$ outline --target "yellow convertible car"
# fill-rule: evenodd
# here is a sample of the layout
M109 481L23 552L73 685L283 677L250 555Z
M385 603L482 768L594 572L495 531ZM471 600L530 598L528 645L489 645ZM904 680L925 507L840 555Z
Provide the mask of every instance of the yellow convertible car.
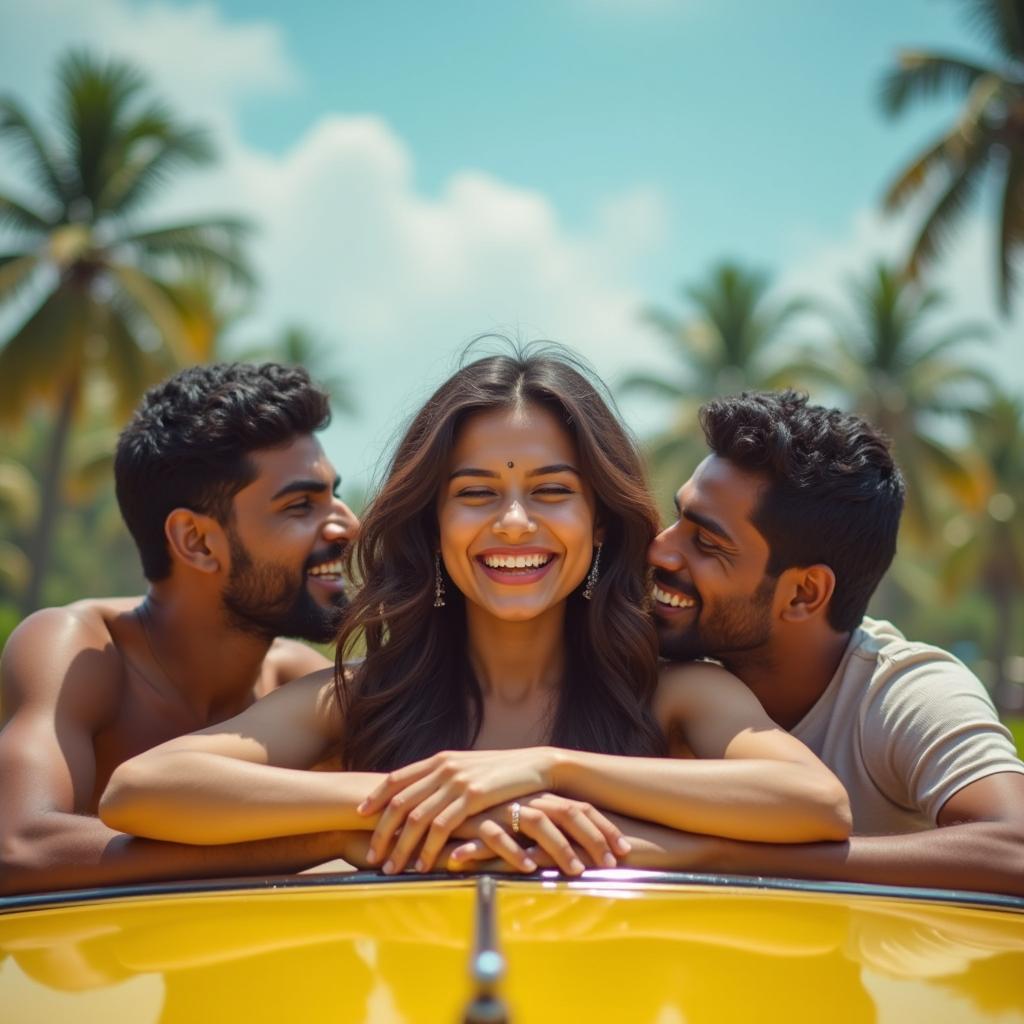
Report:
M5 1024L70 1021L80 1024L205 1024L325 1022L347 1024L639 1022L654 1024L753 1022L863 1022L901 1024L986 1021L1024 1024L1024 899L982 894L860 885L617 870L590 872L572 881L551 873L526 877L385 876L359 873L134 886L0 899L0 1020Z

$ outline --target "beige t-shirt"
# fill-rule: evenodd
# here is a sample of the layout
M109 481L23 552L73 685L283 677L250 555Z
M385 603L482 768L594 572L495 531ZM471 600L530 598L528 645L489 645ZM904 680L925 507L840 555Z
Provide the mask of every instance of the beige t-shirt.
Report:
M1000 722L983 683L954 656L936 647L909 641L890 623L865 618L852 637L837 671L821 698L791 731L823 760L846 786L851 802L855 833L864 835L904 833L932 828L944 803L963 786L999 772L1024 772L1008 730Z

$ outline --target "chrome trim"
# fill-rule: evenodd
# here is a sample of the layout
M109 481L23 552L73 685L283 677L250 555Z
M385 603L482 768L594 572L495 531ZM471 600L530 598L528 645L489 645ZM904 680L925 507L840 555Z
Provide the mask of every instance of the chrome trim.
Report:
M571 888L676 887L689 886L825 894L918 901L1024 913L1024 897L959 890L892 886L861 883L693 873L611 869L586 871L582 876L569 878L551 870L531 875L470 876L445 873L385 875L370 871L144 883L0 897L0 914L4 913L131 898L332 887L437 884L458 888L473 884L474 879L486 877L499 880L501 885L555 881Z

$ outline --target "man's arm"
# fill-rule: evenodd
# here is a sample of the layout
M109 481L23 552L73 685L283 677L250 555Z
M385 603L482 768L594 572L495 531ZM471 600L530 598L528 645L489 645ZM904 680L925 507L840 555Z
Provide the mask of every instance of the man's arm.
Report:
M722 873L942 888L1024 895L1024 774L1008 773L995 774L970 784L952 796L940 811L938 828L915 833L883 836L855 836L845 842L789 845L740 842L684 833L646 824L615 819L634 848L624 861L627 866L667 870L713 871Z
M121 663L102 632L77 613L53 608L30 617L10 637L0 666L0 682L5 722L0 734L0 894L171 879L282 872L300 869L342 854L344 841L339 834L324 833L210 848L139 840L108 828L97 818L84 813L91 799L95 780L94 734L109 714L119 688Z

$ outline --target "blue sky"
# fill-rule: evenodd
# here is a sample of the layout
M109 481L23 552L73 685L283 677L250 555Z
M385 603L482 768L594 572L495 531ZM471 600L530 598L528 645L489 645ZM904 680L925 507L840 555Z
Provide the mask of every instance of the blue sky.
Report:
M844 279L879 256L897 257L904 248L914 217L889 222L877 209L886 178L948 121L955 107L939 102L895 123L884 120L875 101L879 77L901 45L985 54L954 0L865 0L857 5L794 0L559 0L343 3L162 0L0 0L0 91L14 90L41 107L57 52L73 43L130 56L148 70L156 87L186 116L212 125L224 152L221 168L183 180L153 211L153 220L208 210L242 211L263 226L254 248L264 287L236 333L239 344L299 321L336 346L336 363L356 384L361 416L339 421L329 436L342 471L364 481L392 431L445 373L467 338L492 329L559 339L580 349L611 382L638 366L667 368L665 353L638 317L646 304L671 304L678 283L701 274L718 258L731 255L775 272L780 293L804 290L838 297ZM980 207L935 279L953 290L956 318L993 316L988 262L993 242ZM1001 322L990 362L1009 364L1024 326ZM626 403L626 415L641 433L655 428L665 410ZM15 171L0 164L0 183L16 181Z

